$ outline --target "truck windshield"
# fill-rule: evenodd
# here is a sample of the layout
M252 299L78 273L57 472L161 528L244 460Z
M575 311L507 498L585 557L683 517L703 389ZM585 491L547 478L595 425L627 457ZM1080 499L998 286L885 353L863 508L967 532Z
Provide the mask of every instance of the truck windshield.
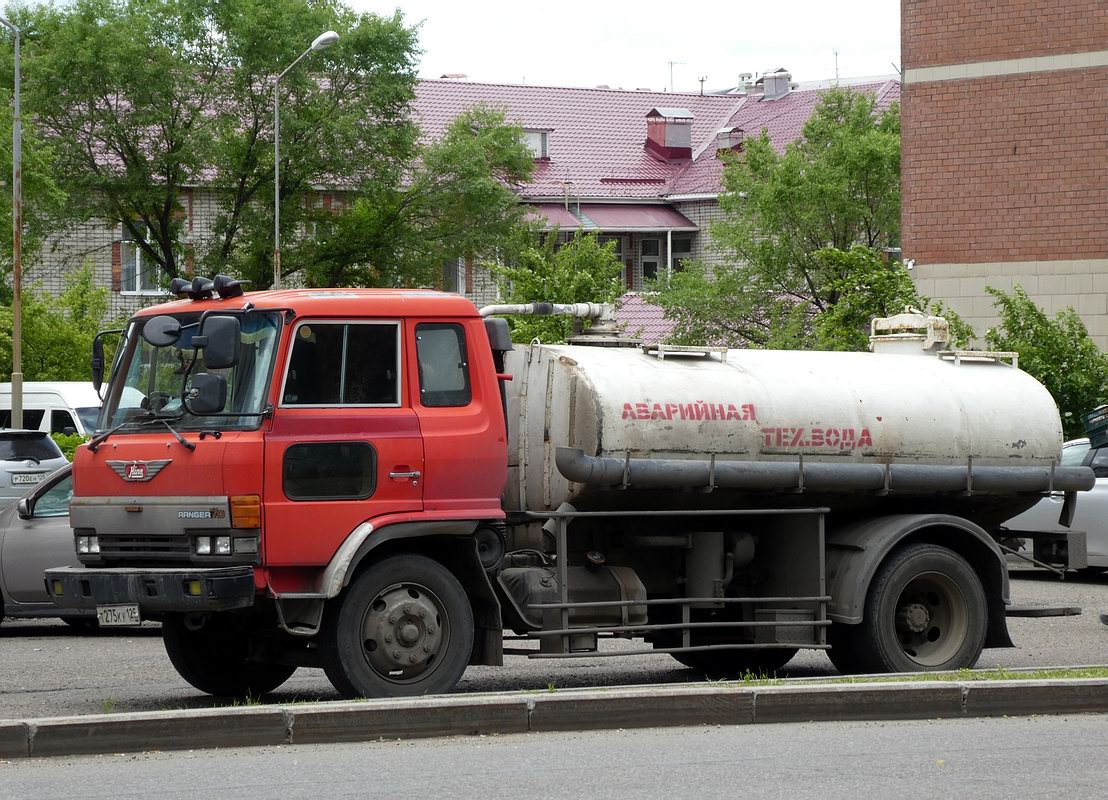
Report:
M262 418L256 414L264 410L281 326L281 317L277 313L253 312L241 316L241 336L237 365L221 370L204 370L201 357L189 373L189 367L196 355L192 342L200 317L200 313L176 315L182 326L181 336L172 346L154 347L139 335L147 319L133 320L128 326L113 373L97 429L108 430L123 425L136 427L153 426L164 429L158 418L172 421L175 428L186 430L215 429L250 429L258 427ZM188 388L185 377L206 371L223 375L227 383L227 401L222 413L241 416L196 416L188 412L182 404L182 395Z

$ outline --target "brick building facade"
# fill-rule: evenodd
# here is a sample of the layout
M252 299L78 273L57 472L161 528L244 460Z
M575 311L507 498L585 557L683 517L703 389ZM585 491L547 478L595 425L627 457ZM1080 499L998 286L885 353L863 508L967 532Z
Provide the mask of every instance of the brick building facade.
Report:
M913 273L921 293L947 301L982 334L996 319L987 286L1008 291L1019 283L1049 314L1070 306L1080 313L1100 347L1108 350L1108 4L1101 0L902 0L902 113L903 257L914 262Z

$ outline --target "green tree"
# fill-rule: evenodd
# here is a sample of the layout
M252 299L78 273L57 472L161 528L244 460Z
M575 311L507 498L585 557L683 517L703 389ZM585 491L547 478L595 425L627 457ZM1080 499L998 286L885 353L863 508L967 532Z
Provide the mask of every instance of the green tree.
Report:
M815 316L812 327L815 350L868 350L872 319L901 313L907 306L948 319L952 342L956 346L966 346L974 336L973 331L954 310L920 295L907 271L895 263L886 263L871 248L856 244L846 251L825 247L812 255L829 273L839 276L830 282L829 289L837 295L837 302Z
M67 209L73 218L118 220L166 284L191 260L201 272L230 271L260 289L271 284L273 249L273 114L275 78L307 48L306 33L333 29L341 35L336 45L303 61L280 82L282 270L312 284L409 284L424 281L435 260L491 247L519 219L518 203L504 201L512 182L528 178L532 162L515 129L485 109L468 114L468 140L453 128L448 143L421 144L418 127L408 116L416 82L417 32L397 13L390 17L355 12L336 0L77 0L63 6L39 6L26 14L30 35L26 61L28 103L56 157L57 173L74 199ZM211 187L219 200L212 237L204 242L191 238L192 254L184 249L183 187ZM311 190L324 185L337 200L326 209Z
M511 245L522 228L525 210L512 189L528 180L534 165L533 155L522 142L522 128L508 124L502 111L479 105L460 114L448 127L443 137L421 146L406 182L366 188L349 209L330 220L325 233L300 245L296 259L305 265L305 278L310 285L414 286L434 284L441 275L441 264L454 259L479 256Z
M803 128L801 138L778 154L765 131L745 143L743 152L729 159L723 174L724 193L719 200L726 217L711 231L721 253L734 259L734 265L713 270L693 263L667 283L659 283L658 302L677 323L676 337L683 340L699 335L728 344L798 348L810 348L819 345L812 327L817 316L838 304L844 284L850 277L849 263L817 255L828 248L845 252L858 243L875 250L896 245L899 240L900 191L899 186L900 143L898 106L877 112L873 95L835 88L824 95Z
M81 269L68 277L65 290L58 296L31 287L24 293L23 316L23 371L25 380L89 380L91 344L97 332L109 324L108 314L109 304L108 289L96 286L93 266L87 262ZM11 310L8 306L0 307L0 372L6 379L12 372Z
M986 341L992 349L1019 352L1019 366L1042 383L1051 393L1059 408L1066 438L1083 437L1082 415L1108 400L1108 360L1089 335L1085 325L1072 308L1058 312L1053 319L1034 303L1021 286L1015 285L1010 295L995 288L986 288L992 296L1000 319L999 325L986 333Z
M497 279L506 303L552 302L557 303L596 302L613 302L621 292L621 264L614 253L615 241L600 244L596 234L577 231L567 242L558 247L559 231L555 230L541 236L534 231L524 231L518 234L503 259L504 263L488 265ZM545 343L563 342L572 332L574 320L567 317L542 317L518 316L509 319L513 341L527 342L536 338Z

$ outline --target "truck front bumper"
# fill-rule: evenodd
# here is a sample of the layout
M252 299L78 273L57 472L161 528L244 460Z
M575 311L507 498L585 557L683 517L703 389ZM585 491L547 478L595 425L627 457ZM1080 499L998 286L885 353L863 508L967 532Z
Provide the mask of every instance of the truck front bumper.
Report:
M55 605L63 608L94 609L99 606L137 604L143 614L168 612L221 611L251 607L256 595L253 566L233 566L213 568L109 568L63 567L48 569L45 573L46 588Z

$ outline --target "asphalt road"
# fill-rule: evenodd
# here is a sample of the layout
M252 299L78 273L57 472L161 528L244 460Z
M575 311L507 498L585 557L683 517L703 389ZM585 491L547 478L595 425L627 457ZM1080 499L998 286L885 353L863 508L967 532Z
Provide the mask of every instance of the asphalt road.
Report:
M1017 797L1080 800L1105 796L1104 744L1108 739L1108 716L1085 716L856 723L819 723L473 737L451 739L26 760L0 762L0 782L6 798L80 797L86 800L155 797L284 798L394 797L569 798L696 798L789 797L793 800L909 796L976 798Z
M0 719L215 706L222 703L187 686L168 663L156 624L107 633L81 634L57 621L5 621L0 628ZM1014 603L1026 605L1073 605L1083 607L1085 614L1076 617L1009 619L1009 628L1017 648L986 650L977 666L1015 668L1072 665L1108 664L1108 628L1099 621L1100 612L1108 611L1108 575L1072 578L1062 582L1045 573L1018 572L1011 585ZM671 683L702 680L700 675L683 667L667 655L545 661L509 656L503 668L472 667L464 675L458 691L474 692L598 686ZM338 698L321 670L302 669L270 698L278 702ZM789 663L789 675L799 677L837 674L823 653L804 650Z

